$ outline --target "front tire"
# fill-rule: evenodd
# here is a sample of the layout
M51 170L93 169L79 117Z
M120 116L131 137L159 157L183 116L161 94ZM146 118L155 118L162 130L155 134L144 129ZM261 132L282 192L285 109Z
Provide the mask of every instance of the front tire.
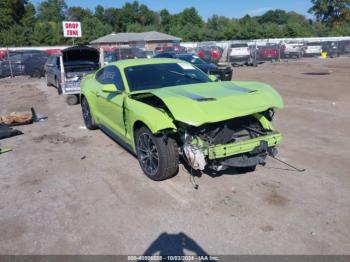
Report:
M141 167L146 176L155 181L159 181L163 180L168 179L176 175L178 171L179 157L175 140L169 137L156 136L151 133L149 129L145 127L141 127L140 129L136 130L135 135L135 142L137 154L138 159Z
M83 98L81 104L82 108L82 112L84 123L87 129L92 130L98 129L97 128L97 126L91 114L90 108L88 103L86 99L87 98Z

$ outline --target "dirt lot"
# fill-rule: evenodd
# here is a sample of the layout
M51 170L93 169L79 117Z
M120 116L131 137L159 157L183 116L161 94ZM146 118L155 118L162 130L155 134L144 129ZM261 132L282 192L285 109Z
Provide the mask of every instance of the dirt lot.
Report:
M179 174L171 180L160 182L153 182L143 175L136 159L99 130L91 131L84 129L79 106L68 106L53 87L46 87L44 80L28 79L24 77L0 80L0 114L29 109L33 105L39 114L48 116L48 121L19 127L25 134L0 141L2 147L12 147L13 151L0 156L0 254L138 254L185 250L186 254L200 253L217 254L350 254L350 89L350 57L326 60L313 59L275 65L268 63L255 68L245 67L235 69L234 79L263 81L273 85L283 95L286 107L277 113L275 127L283 133L285 138L279 156L284 160L307 170L303 173L298 173L270 158L266 167L259 167L256 172L238 175L230 172L214 177L207 175L197 178L199 189L195 191L189 181L189 175L181 167Z

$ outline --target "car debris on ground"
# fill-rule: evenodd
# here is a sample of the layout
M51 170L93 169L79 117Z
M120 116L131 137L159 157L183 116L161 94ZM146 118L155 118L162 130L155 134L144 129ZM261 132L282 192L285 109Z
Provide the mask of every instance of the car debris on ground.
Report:
M2 116L0 116L0 124L3 124L9 126L13 126L31 124L34 122L38 122L43 121L48 118L46 117L38 116L35 111L32 107L30 112L13 112L9 114Z
M31 112L21 112L23 113L16 112L12 112L12 113L0 117L0 123L9 126L22 125L27 124L31 124L33 121L33 116Z
M12 151L12 149L10 148L0 148L0 154L2 154Z
M15 136L23 134L24 133L20 131L7 126L8 125L0 124L0 139L8 138L14 136Z

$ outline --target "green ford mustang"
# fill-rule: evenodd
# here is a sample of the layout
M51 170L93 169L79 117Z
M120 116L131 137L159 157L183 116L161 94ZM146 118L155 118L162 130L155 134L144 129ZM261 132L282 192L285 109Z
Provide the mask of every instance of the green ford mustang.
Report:
M275 108L283 108L283 102L279 94L271 87L263 83L234 81L218 82L213 76L209 76L187 62L180 60L159 58L161 59L137 59L120 61L106 65L95 73L85 77L81 84L81 103L84 122L88 129L94 129L98 127L136 155L144 173L153 180L164 180L177 174L180 159L192 169L199 170L209 169L217 171L232 167L245 171L253 171L258 164L264 165L266 156L277 154L276 146L281 142L282 136L271 126Z

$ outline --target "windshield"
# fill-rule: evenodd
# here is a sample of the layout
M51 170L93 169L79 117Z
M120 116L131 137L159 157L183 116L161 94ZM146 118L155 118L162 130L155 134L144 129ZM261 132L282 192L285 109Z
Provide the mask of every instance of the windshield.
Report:
M152 64L135 66L129 67L125 69L125 73L129 86L130 91L138 91L150 89L154 89L173 86L180 85L185 85L211 81L206 74L189 64L180 62L180 63Z

